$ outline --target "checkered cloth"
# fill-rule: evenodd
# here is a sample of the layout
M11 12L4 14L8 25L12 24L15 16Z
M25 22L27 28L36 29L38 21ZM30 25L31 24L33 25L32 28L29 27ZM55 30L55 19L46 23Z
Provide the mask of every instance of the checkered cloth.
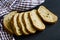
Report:
M23 11L31 9L37 6L38 5L39 5L45 1L46 0L0 0L0 40L15 40L13 36L13 35L8 34L6 31L4 31L2 24L3 17L6 13L7 14L13 10L16 10Z

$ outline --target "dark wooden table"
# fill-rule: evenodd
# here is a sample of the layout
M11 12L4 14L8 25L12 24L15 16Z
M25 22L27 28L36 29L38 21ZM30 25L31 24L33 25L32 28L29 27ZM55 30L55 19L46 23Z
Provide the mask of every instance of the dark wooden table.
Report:
M52 25L47 25L46 23L46 29L42 32L37 32L36 34L25 36L18 36L20 37L14 36L16 40L60 40L60 0L46 0L45 3L41 4L45 6L51 11L58 16L58 22L57 23Z

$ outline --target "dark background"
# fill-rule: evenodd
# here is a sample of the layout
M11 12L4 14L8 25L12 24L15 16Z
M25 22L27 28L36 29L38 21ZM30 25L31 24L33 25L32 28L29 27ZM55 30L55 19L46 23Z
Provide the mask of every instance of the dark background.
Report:
M14 36L16 40L60 40L60 0L46 0L45 3L41 4L43 5L49 9L51 11L58 16L58 22L56 24L50 25L46 24L46 29L45 30L41 32L37 32L36 34L25 36L18 36L20 37ZM38 8L38 7L37 6L37 8Z

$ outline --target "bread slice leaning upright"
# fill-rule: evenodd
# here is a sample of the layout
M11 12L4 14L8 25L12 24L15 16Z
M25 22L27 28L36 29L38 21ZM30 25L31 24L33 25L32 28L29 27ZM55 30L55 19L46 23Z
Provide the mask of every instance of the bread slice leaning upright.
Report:
M10 21L13 16L14 15L18 12L14 11L4 16L3 23L4 27L8 33L14 34L13 33L13 32L12 28L10 24Z
M34 27L40 30L40 31L45 29L45 25L44 24L41 20L40 17L38 17L36 10L32 10L29 15L33 25L34 25Z
M11 24L14 34L18 36L22 35L21 28L18 26L17 21L18 21L17 18L19 14L20 13L18 13L14 15L11 20Z
M29 14L28 16L29 12L25 12L23 16L24 21L26 26L26 29L31 33L35 33L36 31L36 30L32 25L30 20L29 19Z
M23 34L28 35L30 33L28 33L24 24L23 20L22 16L23 17L24 12L23 12L19 14L18 19L18 26L21 27Z
M50 11L45 7L44 6L40 6L38 10L38 13L45 22L51 23L55 23L58 19L58 17Z

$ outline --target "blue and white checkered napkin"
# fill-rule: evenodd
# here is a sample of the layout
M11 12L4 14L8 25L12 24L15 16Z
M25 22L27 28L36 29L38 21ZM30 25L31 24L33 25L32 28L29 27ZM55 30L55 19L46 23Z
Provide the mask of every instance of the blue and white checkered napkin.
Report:
M39 5L45 1L46 0L0 0L0 40L15 40L13 36L14 35L11 35L4 31L3 28L2 23L1 23L4 15L9 13L10 11L15 10L23 11L28 10L37 6L38 5Z

